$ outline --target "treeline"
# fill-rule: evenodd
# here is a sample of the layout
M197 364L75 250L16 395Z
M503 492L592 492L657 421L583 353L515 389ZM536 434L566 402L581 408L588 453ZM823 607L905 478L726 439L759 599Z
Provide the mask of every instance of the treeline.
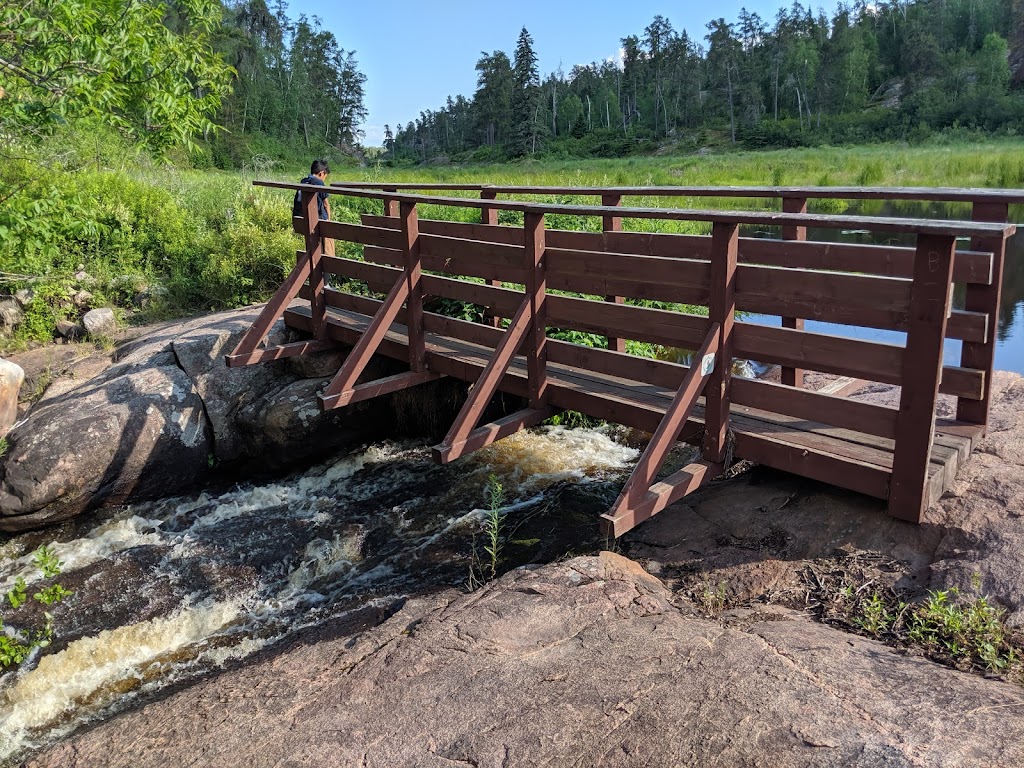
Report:
M215 120L224 128L210 141L211 161L219 167L236 167L251 161L254 151L274 157L286 156L302 148L302 156L332 148L350 149L358 142L360 125L367 115L364 103L365 75L359 71L354 52L342 49L333 33L321 27L319 19L301 15L293 20L287 14L287 3L277 0L272 9L265 0L226 0L222 25L216 48L234 70L232 86Z
M404 126L385 129L384 157L394 162L423 162L440 156L476 160L497 160L536 154L617 156L650 149L674 141L695 148L715 140L755 147L917 138L951 126L1010 132L1024 129L1024 99L1011 91L1011 61L1019 65L1024 54L1024 0L883 0L840 4L831 16L798 2L779 11L771 22L743 9L732 24L721 18L708 23L702 37L676 28L660 14L639 34L621 38L621 60L597 62L540 77L532 39L524 27L512 58L502 51L482 54L476 65L478 87L472 97L450 97L441 109L423 112Z

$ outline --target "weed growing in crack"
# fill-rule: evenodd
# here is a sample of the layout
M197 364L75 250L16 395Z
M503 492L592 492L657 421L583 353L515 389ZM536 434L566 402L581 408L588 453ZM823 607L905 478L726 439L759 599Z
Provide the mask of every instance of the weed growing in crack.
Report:
M869 581L859 586L845 578L839 584L810 573L814 580L812 595L816 599L819 616L827 622L850 628L897 646L921 650L932 660L963 669L1007 674L1018 667L1021 653L1020 640L1005 624L1006 612L994 603L991 597L981 593L980 577L972 577L972 588L969 595L956 587L946 590L929 591L924 599L918 602L908 602L893 588L880 588Z
M473 538L467 589L473 591L496 577L502 549L504 516L502 511L505 505L505 490L497 476L492 474L488 478L485 493L488 505L482 526L483 549L484 557L480 556L477 546L476 534Z

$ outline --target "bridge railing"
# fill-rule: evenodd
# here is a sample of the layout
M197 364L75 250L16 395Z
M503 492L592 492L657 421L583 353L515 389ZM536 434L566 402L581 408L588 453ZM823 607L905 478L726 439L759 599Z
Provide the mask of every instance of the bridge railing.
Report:
M437 454L448 461L546 417L553 408L571 408L657 433L656 455L644 457L645 473L657 468L687 420L698 393L705 393L702 450L706 467L721 467L728 452L889 500L891 514L918 521L929 501L929 468L938 392L951 394L963 401L984 403L992 367L943 366L942 349L946 337L984 345L989 339L990 313L950 309L952 283L991 286L996 258L1014 227L1007 224L811 214L542 204L491 199L478 200L331 187L330 194L379 199L398 206L397 216L366 216L361 224L317 220L315 200L324 187L258 181L264 186L303 190L307 216L296 220L308 243L293 273L228 362L243 364L311 351L330 343L328 306L373 318L320 402L327 409L450 374L476 383L468 403ZM739 357L902 386L899 409L776 384L732 377L731 360ZM766 437L740 437L729 447L730 414L737 408L767 411L793 421L819 422L872 439L851 442L840 456L812 441L795 447ZM685 366L545 338L549 326L692 349L711 347L714 365L697 377ZM693 396L664 413L609 393L548 384L548 362L633 382L632 387L663 387ZM743 224L789 228L853 228L915 236L914 248L739 238ZM701 222L711 227L711 235L547 230L544 217L553 214ZM737 309L906 331L906 346L736 321ZM526 409L501 422L476 428L480 415L518 353L527 357ZM408 351L392 350L393 356L407 355L411 372L379 382L356 384L361 371L397 321L408 329ZM272 322L296 296L309 298L312 340L269 350L256 349ZM524 216L522 227L419 219L418 206L424 204L510 211ZM424 311L425 296L439 296L489 307L494 316L512 318L506 330ZM693 472L641 503L635 493L609 524L616 533L637 523L637 508L649 516L693 484ZM425 344L428 333L490 347L495 354L482 372ZM708 316L600 300L609 296L706 306ZM322 238L336 238L363 245L364 260L323 256ZM383 301L326 286L325 273L366 281ZM991 251L955 251L958 237L993 246ZM880 468L877 455L887 444L892 451L891 469Z
M892 202L921 202L969 204L973 221L1009 223L1009 206L1024 204L1024 191L1012 189L920 187L882 188L878 187L764 186L619 186L597 187L441 183L389 183L346 181L333 186L391 193L421 191L478 193L481 200L496 200L500 196L567 195L598 198L605 207L618 207L628 197L757 199L778 201L783 213L806 214L810 200L852 200ZM964 311L988 314L989 324L984 339L964 339L961 349L961 367L988 369L993 367L997 337L997 325L1005 258L1005 240L974 238L969 245L971 250L993 253L992 280L984 283L966 282ZM980 400L963 400L958 403L957 419L986 426L990 403L989 382ZM781 239L787 241L806 241L808 228L797 225L781 226ZM803 369L782 365L782 384L803 387ZM874 271L887 250L878 249L873 256L868 251L860 251L869 262L860 266L848 265L856 271ZM802 329L808 316L781 313L782 327ZM602 217L603 231L622 231L622 215L609 214ZM481 223L496 225L498 208L481 205ZM383 195L384 216L392 216L397 201ZM626 340L609 336L608 348L624 352ZM621 304L622 296L608 295L607 301ZM909 262L905 256L896 256L905 267ZM901 275L910 276L904 267Z

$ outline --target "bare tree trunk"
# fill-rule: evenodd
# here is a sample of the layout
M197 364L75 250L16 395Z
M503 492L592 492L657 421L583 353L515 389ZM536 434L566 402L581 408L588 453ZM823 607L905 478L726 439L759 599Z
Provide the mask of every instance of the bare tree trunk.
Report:
M779 59L777 53L775 59L774 84L774 120L778 122L778 114L779 74Z
M557 87L553 79L552 84L552 132L553 136L557 136Z
M731 140L734 145L736 142L736 137L734 111L734 107L733 90L731 80L731 65L727 65L727 79L730 115Z

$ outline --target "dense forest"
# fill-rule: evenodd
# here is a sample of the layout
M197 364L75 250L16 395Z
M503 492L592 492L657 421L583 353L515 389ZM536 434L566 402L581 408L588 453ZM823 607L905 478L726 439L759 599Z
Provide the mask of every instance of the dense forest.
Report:
M319 19L300 16L292 21L287 14L287 3L278 0L271 9L265 0L233 0L225 3L222 27L214 46L233 68L232 86L216 118L224 130L217 132L209 142L213 163L220 167L237 167L248 161L255 147L271 157L292 154L310 155L309 150L324 150L330 147L352 150L360 138L359 127L367 115L364 103L365 75L359 71L354 52L342 49L333 33L322 28ZM252 136L264 140L252 143Z
M322 28L318 18L289 18L284 0L270 8L265 0L0 0L0 152L15 145L21 151L72 125L93 123L116 129L123 139L161 155L174 148L186 148L193 164L239 167L261 153L278 159L328 148L351 148L357 141L359 124L365 119L364 82L353 52L342 49L333 33Z
M384 134L385 158L397 162L423 162L440 156L478 160L495 160L539 154L550 157L619 156L674 143L683 150L700 148L710 141L756 148L920 138L953 126L1012 133L1024 131L1024 97L1015 92L1014 74L1024 55L1024 3L1020 0L860 0L840 4L830 16L797 1L768 21L743 9L733 22L720 18L709 22L701 34L675 29L668 18L656 16L642 32L621 38L620 61L609 60L542 75L529 31L522 29L512 56L502 51L483 53L476 64L477 88L472 97L449 97L446 104Z

